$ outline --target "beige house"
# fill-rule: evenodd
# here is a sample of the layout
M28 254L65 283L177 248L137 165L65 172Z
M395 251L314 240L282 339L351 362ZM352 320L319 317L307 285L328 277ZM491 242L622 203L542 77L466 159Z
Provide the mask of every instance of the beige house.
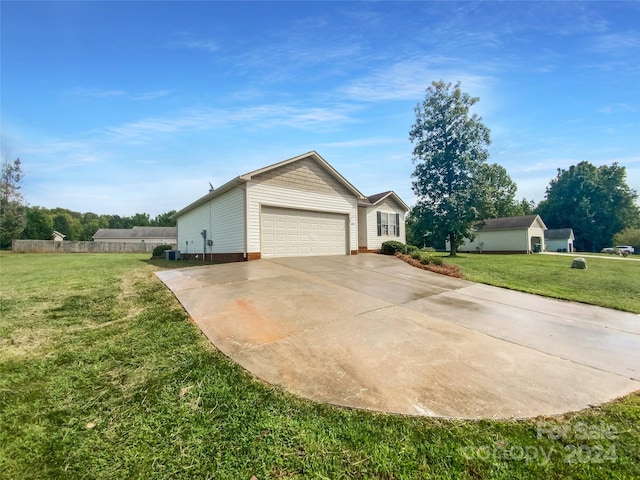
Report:
M178 246L182 257L190 258L204 255L217 261L240 261L271 257L327 255L350 255L378 249L384 240L406 241L404 216L409 209L396 194L391 192L366 197L316 152L311 152L238 176L177 212Z
M95 242L137 243L149 243L158 244L175 245L177 241L177 227L141 227L137 226L130 229L99 229L92 237Z
M545 251L545 232L547 228L540 216L535 214L526 216L506 217L486 220L476 231L476 237L472 240L467 240L458 248L459 252L494 253L529 253Z
M60 232L54 230L52 234L52 240L55 242L62 242L66 236Z

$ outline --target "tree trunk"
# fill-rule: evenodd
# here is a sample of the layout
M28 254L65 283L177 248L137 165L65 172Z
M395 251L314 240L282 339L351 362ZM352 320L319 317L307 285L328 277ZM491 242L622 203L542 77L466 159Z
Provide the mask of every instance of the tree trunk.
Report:
M457 256L457 245L455 240L455 234L451 232L449 234L450 252L450 256L453 257Z

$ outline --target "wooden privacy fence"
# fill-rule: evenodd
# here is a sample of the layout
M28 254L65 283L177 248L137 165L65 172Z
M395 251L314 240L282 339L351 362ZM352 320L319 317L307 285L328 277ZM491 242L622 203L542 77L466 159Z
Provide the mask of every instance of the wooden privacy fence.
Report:
M38 240L14 240L12 243L12 252L15 253L151 253L156 246L164 244L162 243L140 242L133 243L127 242L105 242L83 241L68 241Z

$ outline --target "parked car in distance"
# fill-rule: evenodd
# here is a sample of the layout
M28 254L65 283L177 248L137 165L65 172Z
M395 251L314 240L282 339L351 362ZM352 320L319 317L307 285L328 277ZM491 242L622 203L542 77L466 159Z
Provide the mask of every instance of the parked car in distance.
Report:
M633 246L617 246L614 248L618 250L618 252L626 252L629 254L634 254L635 252L635 250Z
M607 248L603 248L600 253L612 254L615 253L615 249L611 247L605 247Z

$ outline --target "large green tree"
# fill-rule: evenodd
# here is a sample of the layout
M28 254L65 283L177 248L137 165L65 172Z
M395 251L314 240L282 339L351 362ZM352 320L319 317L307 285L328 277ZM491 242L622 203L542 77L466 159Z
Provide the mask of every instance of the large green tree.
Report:
M474 189L479 202L477 209L481 220L492 218L507 217L519 214L519 209L515 199L515 195L517 190L517 185L510 177L506 169L498 164L485 164L481 164L476 175Z
M26 216L26 226L21 235L21 239L44 240L49 240L52 238L53 228L53 219L46 209L39 207L27 207Z
M639 195L626 184L626 169L614 162L611 166L604 165L597 167L588 162L584 161L566 170L559 169L556 177L552 179L546 190L545 198L539 205L536 211L549 228L573 228L576 238L574 243L577 250L588 251L597 251L609 245L613 236L621 230L640 226L640 210L636 202Z
M23 198L21 192L23 174L19 158L11 162L4 160L2 166L0 178L0 248L5 248L11 245L12 240L19 238L26 225L26 209L23 203Z
M471 228L480 217L481 198L477 195L477 182L481 168L488 157L488 146L490 142L490 132L478 115L470 112L471 107L480 100L461 91L459 82L453 88L451 83L437 81L427 88L424 101L415 107L416 121L409 132L409 139L414 144L413 153L414 169L412 187L418 199L414 213L418 218L417 224L423 224L433 238L448 238L450 245L450 255L455 256L459 245L464 238L472 236Z

